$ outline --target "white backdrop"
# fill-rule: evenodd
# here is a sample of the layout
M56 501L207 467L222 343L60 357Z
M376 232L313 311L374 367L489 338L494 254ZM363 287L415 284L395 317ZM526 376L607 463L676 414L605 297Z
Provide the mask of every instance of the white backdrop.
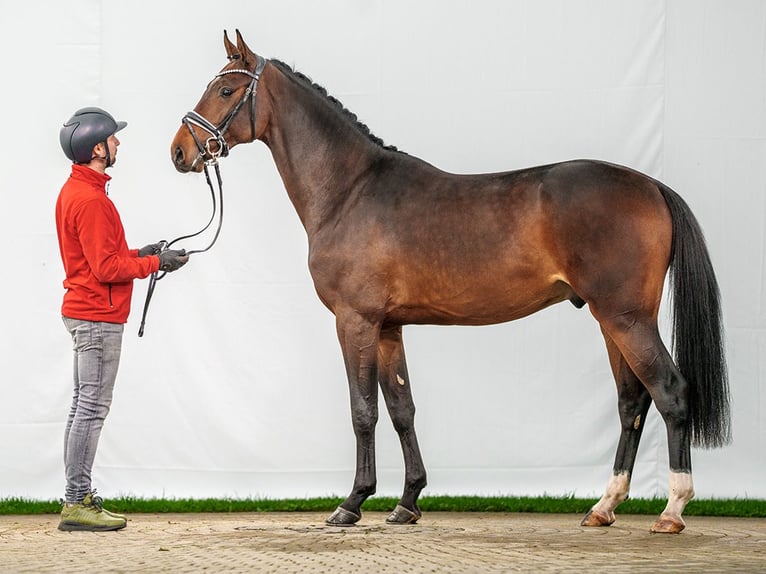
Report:
M128 123L110 191L133 247L198 229L209 215L209 196L202 176L176 174L170 162L169 145L183 114L194 106L208 81L225 63L221 31L239 28L254 51L286 61L328 89L385 141L453 173L501 171L580 157L598 158L628 165L666 182L688 201L704 228L722 289L733 400L734 444L722 450L694 452L695 481L699 497L766 497L766 310L764 236L766 176L766 4L761 0L446 0L205 1L86 0L21 2L0 0L2 64L0 166L0 239L5 261L2 288L5 327L0 332L0 497L56 498L63 493L62 435L70 396L71 344L59 318L63 273L57 248L52 208L70 167L58 146L58 128L79 106L100 105ZM353 478L354 450L346 383L332 316L316 298L306 265L307 241L264 144L237 147L222 164L227 208L222 236L214 248L159 284L143 340L136 335L147 282L137 282L113 407L105 427L93 477L102 494L181 497L296 497L347 494ZM421 446L429 473L428 494L599 495L609 476L618 434L616 395L598 327L588 312L565 303L518 322L492 327L407 327L405 333ZM632 495L666 495L668 465L663 425L654 409L641 444ZM398 495L404 478L398 441L382 407L378 435L379 494Z

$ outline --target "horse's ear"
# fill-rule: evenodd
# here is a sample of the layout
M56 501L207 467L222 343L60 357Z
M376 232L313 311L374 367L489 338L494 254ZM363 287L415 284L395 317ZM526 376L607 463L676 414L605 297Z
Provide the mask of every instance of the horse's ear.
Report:
M236 31L237 49L242 56L245 63L251 63L255 59L255 55L247 45L244 41L240 32L237 28Z
M224 45L226 50L227 58L230 60L239 58L240 54L236 46L229 40L228 35L226 30L224 30Z

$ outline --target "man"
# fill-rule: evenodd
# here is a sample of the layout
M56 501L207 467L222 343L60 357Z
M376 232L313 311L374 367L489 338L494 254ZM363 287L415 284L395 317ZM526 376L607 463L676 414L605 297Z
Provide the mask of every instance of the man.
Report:
M74 343L74 395L66 426L64 453L66 480L66 495L58 528L65 531L77 530L98 531L117 530L126 527L126 517L104 510L101 498L96 496L91 484L91 472L102 427L109 410L120 357L123 329L129 314L134 279L146 277L158 270L175 271L189 260L183 250L162 250L160 244L149 245L139 250L129 250L118 211L106 193L110 177L105 171L115 164L119 142L115 134L126 126L126 122L118 122L106 111L93 106L77 110L60 130L60 143L65 154L73 163L70 177L61 189L56 205L56 223L60 252L65 272L62 317Z

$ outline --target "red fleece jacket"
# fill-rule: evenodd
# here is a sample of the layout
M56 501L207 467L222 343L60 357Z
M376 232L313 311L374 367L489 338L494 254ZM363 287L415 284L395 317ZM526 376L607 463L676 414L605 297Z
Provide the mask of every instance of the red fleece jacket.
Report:
M63 284L66 291L63 298L62 315L76 319L117 323L126 323L129 314L134 279L146 277L159 268L159 258L154 255L138 258L138 250L130 250L127 245L123 226L116 208L106 193L106 184L112 178L82 165L74 164L69 178L60 191L56 205L56 222L60 252L66 275Z

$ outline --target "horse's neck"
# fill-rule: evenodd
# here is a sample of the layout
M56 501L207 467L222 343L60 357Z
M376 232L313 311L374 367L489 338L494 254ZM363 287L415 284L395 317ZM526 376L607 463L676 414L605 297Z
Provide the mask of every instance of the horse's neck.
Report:
M318 93L313 88L288 77L281 71L274 71L274 76L267 90L271 117L263 141L269 147L291 201L309 235L340 211L355 183L366 170L371 160L371 142Z

